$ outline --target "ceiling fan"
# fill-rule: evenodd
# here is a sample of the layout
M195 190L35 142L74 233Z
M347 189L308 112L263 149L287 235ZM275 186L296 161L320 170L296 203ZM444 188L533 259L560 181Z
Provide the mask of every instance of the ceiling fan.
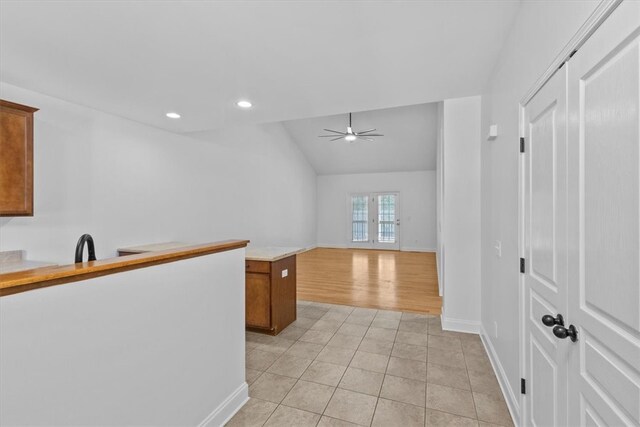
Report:
M319 138L334 138L329 141L335 141L341 139L343 139L349 142L353 142L359 139L363 139L369 141L375 141L372 137L385 136L381 134L370 133L376 131L376 129L371 129L359 132L355 132L352 128L352 115L353 114L349 113L349 124L346 132L342 132L330 129L322 129L325 131L334 133L329 135L320 135Z

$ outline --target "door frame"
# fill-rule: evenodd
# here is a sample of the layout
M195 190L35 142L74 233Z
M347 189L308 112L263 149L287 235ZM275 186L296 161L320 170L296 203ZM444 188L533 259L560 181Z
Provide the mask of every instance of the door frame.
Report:
M575 51L579 49L610 15L624 0L602 0L584 23L556 57L545 71L520 100L518 107L518 118L519 138L526 136L525 117L525 107L529 102L563 64L569 60ZM518 258L525 258L525 222L524 218L525 212L525 156L521 155L520 150L515 150L516 159L518 166L518 253ZM525 278L523 274L519 274L518 286L519 308L519 370L521 377L526 379L527 365L526 350L526 341ZM528 394L519 393L517 399L506 377L499 380L504 393L507 398L508 407L514 420L520 425L525 425L529 408ZM519 144L519 140L513 142Z
M526 193L525 185L526 181L525 177L526 169L526 157L518 150L517 154L518 170L518 258L525 258L525 215ZM519 313L519 371L520 377L526 380L527 364L526 352L527 346L526 340L527 336L526 301L525 276L520 273L518 283ZM520 102L518 109L519 131L519 138L525 138L526 131L525 120L526 116L525 112L529 99L525 102ZM519 424L524 426L528 413L527 401L524 394L520 393L518 398L519 414ZM516 419L516 414L512 412L512 418ZM511 392L512 398L516 398ZM536 92L542 87L542 84Z
M368 235L369 238L367 242L352 242L352 196L362 196L366 195L370 198L377 198L378 195L391 194L395 194L397 198L396 209L396 215L397 221L401 221L401 201L402 199L400 191L356 191L347 193L347 231L346 235L348 248L363 249L388 250L400 250L400 225L396 225L396 233L397 247L390 247L384 244L381 246L377 241L373 242L371 225L371 221L369 222ZM377 237L378 230L377 217L378 210L376 201L375 216L376 214L374 232ZM373 203L370 199L368 202L368 209L369 215L368 219L372 219L371 215Z

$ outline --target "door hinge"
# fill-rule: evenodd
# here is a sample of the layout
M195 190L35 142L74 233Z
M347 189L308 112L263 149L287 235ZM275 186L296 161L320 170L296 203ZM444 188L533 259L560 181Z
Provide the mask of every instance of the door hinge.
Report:
M524 153L525 151L525 139L524 137L520 137L520 153Z
M523 378L521 378L521 394L526 394L526 380Z
M520 258L520 271L521 273L525 273L525 258Z

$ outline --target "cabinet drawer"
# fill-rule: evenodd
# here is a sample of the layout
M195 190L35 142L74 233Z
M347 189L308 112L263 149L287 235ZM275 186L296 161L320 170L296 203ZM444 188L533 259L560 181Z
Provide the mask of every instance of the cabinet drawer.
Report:
M256 261L246 260L246 271L248 272L259 273L270 273L270 264L272 263L265 261Z

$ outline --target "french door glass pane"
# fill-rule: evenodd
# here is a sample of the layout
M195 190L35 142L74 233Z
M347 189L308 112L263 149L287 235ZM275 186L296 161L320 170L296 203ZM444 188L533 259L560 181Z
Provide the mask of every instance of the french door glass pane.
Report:
M378 195L378 241L382 243L395 243L396 239L395 227L396 215L396 196L392 194Z
M368 195L352 195L352 242L368 242Z

